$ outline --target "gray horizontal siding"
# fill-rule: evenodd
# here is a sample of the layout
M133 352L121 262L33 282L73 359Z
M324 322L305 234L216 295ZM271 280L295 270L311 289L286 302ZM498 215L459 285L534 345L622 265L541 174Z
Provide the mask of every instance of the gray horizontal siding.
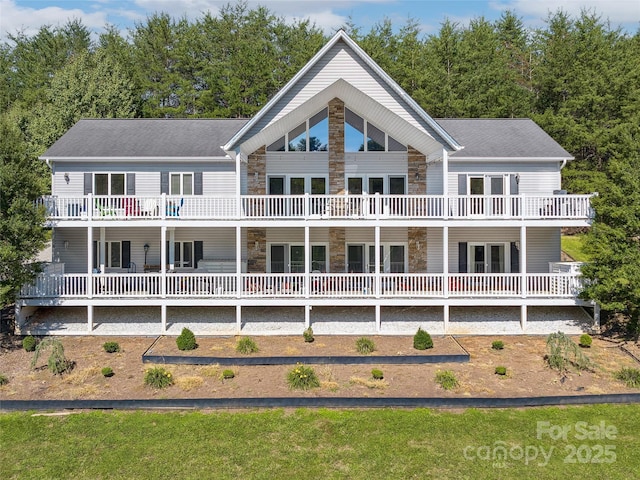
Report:
M553 191L560 188L561 180L561 176L558 163L549 162L525 162L521 163L517 162L511 163L505 162L497 163L485 162L461 163L449 162L449 168L448 185L450 194L454 195L458 194L458 175L463 173L468 174L520 174L519 193L527 195L551 195Z

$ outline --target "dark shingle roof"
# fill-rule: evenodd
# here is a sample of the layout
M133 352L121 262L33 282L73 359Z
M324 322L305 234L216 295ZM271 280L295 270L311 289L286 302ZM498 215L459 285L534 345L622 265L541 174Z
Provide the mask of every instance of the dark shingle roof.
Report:
M220 148L249 120L245 119L83 119L78 122L43 154L42 158L70 157L75 158L110 157L114 158L131 157L157 157L161 158L182 157L225 157L225 152Z
M474 157L501 158L574 158L533 121L529 119L435 119L457 142L466 148L450 155L454 158Z

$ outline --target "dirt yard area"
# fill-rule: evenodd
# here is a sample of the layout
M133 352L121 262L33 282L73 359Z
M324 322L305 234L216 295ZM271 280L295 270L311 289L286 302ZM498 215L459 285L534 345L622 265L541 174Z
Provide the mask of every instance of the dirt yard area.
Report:
M60 337L68 359L76 362L73 371L61 376L53 376L47 369L47 350L32 371L30 365L34 354L22 350L21 337L2 336L0 347L0 373L8 379L8 383L0 387L0 407L3 399L121 399L318 396L331 397L511 397L622 393L638 393L638 389L630 389L613 378L613 373L623 367L640 368L640 363L619 348L620 344L595 337L591 348L582 350L597 364L594 370L580 373L573 371L564 377L548 367L544 359L546 351L545 336L486 337L482 336L434 337L434 349L422 353L413 349L411 337L370 336L377 348L373 355L423 355L464 353L460 345L470 354L470 361L466 363L395 365L384 364L362 365L312 365L321 382L320 388L303 392L290 390L285 377L294 366L222 366L164 365L172 374L175 384L160 391L143 385L144 372L153 365L142 363L142 354L153 344L152 353L156 355L189 355L224 357L239 356L234 349L237 337L202 337L197 339L199 347L191 352L181 352L176 348L175 337L162 337L157 341L151 337ZM314 343L305 343L301 336L253 337L261 350L253 356L358 355L355 346L356 336L316 336ZM448 391L441 388L434 380L436 371L451 370L459 381L459 387ZM109 354L101 347L107 340L120 343L121 352ZM384 380L374 382L370 373L373 367L383 371ZM230 380L222 380L222 370L231 368L237 376ZM108 379L103 376L100 369L110 366L116 374ZM492 350L492 340L504 341L504 350ZM495 375L495 366L507 367L506 376ZM637 354L640 349L635 344L628 347Z

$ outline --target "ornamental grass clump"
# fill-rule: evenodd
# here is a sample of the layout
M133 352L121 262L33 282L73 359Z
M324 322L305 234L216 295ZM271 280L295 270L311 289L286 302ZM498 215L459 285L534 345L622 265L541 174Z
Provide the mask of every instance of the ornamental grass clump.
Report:
M305 366L301 364L297 364L297 366L290 371L287 376L287 381L291 389L306 390L319 387L320 383L318 378L313 369L313 368Z
M447 390L451 390L458 387L459 383L453 372L448 370L443 371L438 371L435 376L435 380L443 389Z
M356 348L359 353L364 355L372 353L375 351L375 345L373 341L365 337L360 337L356 342Z
M259 349L256 343L252 338L248 337L242 337L237 341L236 346L236 351L242 354L246 354L246 355L258 352Z
M3 374L0 374L0 386L8 384L9 380L8 381L8 377Z
M153 367L146 370L144 377L144 383L149 386L160 389L167 387L173 384L173 378L171 373L166 370L162 367Z
M119 343L114 341L108 341L110 342L105 342L103 345L103 349L108 353L116 353L121 351Z
M430 334L421 328L419 328L413 338L413 345L415 349L420 350L424 350L428 349L433 348L433 342Z
M193 350L197 347L196 338L193 332L189 329L185 327L182 330L180 335L176 338L176 342L178 349L182 351Z
M378 369L372 369L371 373L374 380L380 380L384 379L384 375L382 370Z
M614 373L614 377L619 380L623 381L628 387L633 388L640 388L640 369L622 367L623 368L618 371Z
M37 341L33 336L29 335L24 338L22 343L24 350L28 352L32 352L36 349Z
M500 350L504 349L504 342L500 340L496 340L492 342L492 346L491 348L495 350Z
M507 371L507 368L503 366L496 366L495 369L495 374L503 376L506 375Z
M235 376L235 374L233 370L229 369L225 369L222 373L222 378L227 380L229 379L233 379Z
M102 375L107 378L114 376L114 372L112 368L110 367L103 367L101 370Z

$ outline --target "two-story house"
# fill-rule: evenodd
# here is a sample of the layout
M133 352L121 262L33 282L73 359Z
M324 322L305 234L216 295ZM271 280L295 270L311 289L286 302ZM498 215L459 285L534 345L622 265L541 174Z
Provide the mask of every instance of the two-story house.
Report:
M41 156L52 170L52 195L43 199L53 231L52 260L34 284L24 288L17 306L21 332L60 334L146 334L177 333L186 325L198 334L298 334L310 324L316 333L369 333L412 334L420 325L432 333L502 333L575 331L590 321L582 309L593 305L578 298L581 282L577 265L560 262L560 227L590 225L590 196L565 194L561 189L561 170L572 157L530 119L433 119L349 37L341 30L251 119L82 119Z

